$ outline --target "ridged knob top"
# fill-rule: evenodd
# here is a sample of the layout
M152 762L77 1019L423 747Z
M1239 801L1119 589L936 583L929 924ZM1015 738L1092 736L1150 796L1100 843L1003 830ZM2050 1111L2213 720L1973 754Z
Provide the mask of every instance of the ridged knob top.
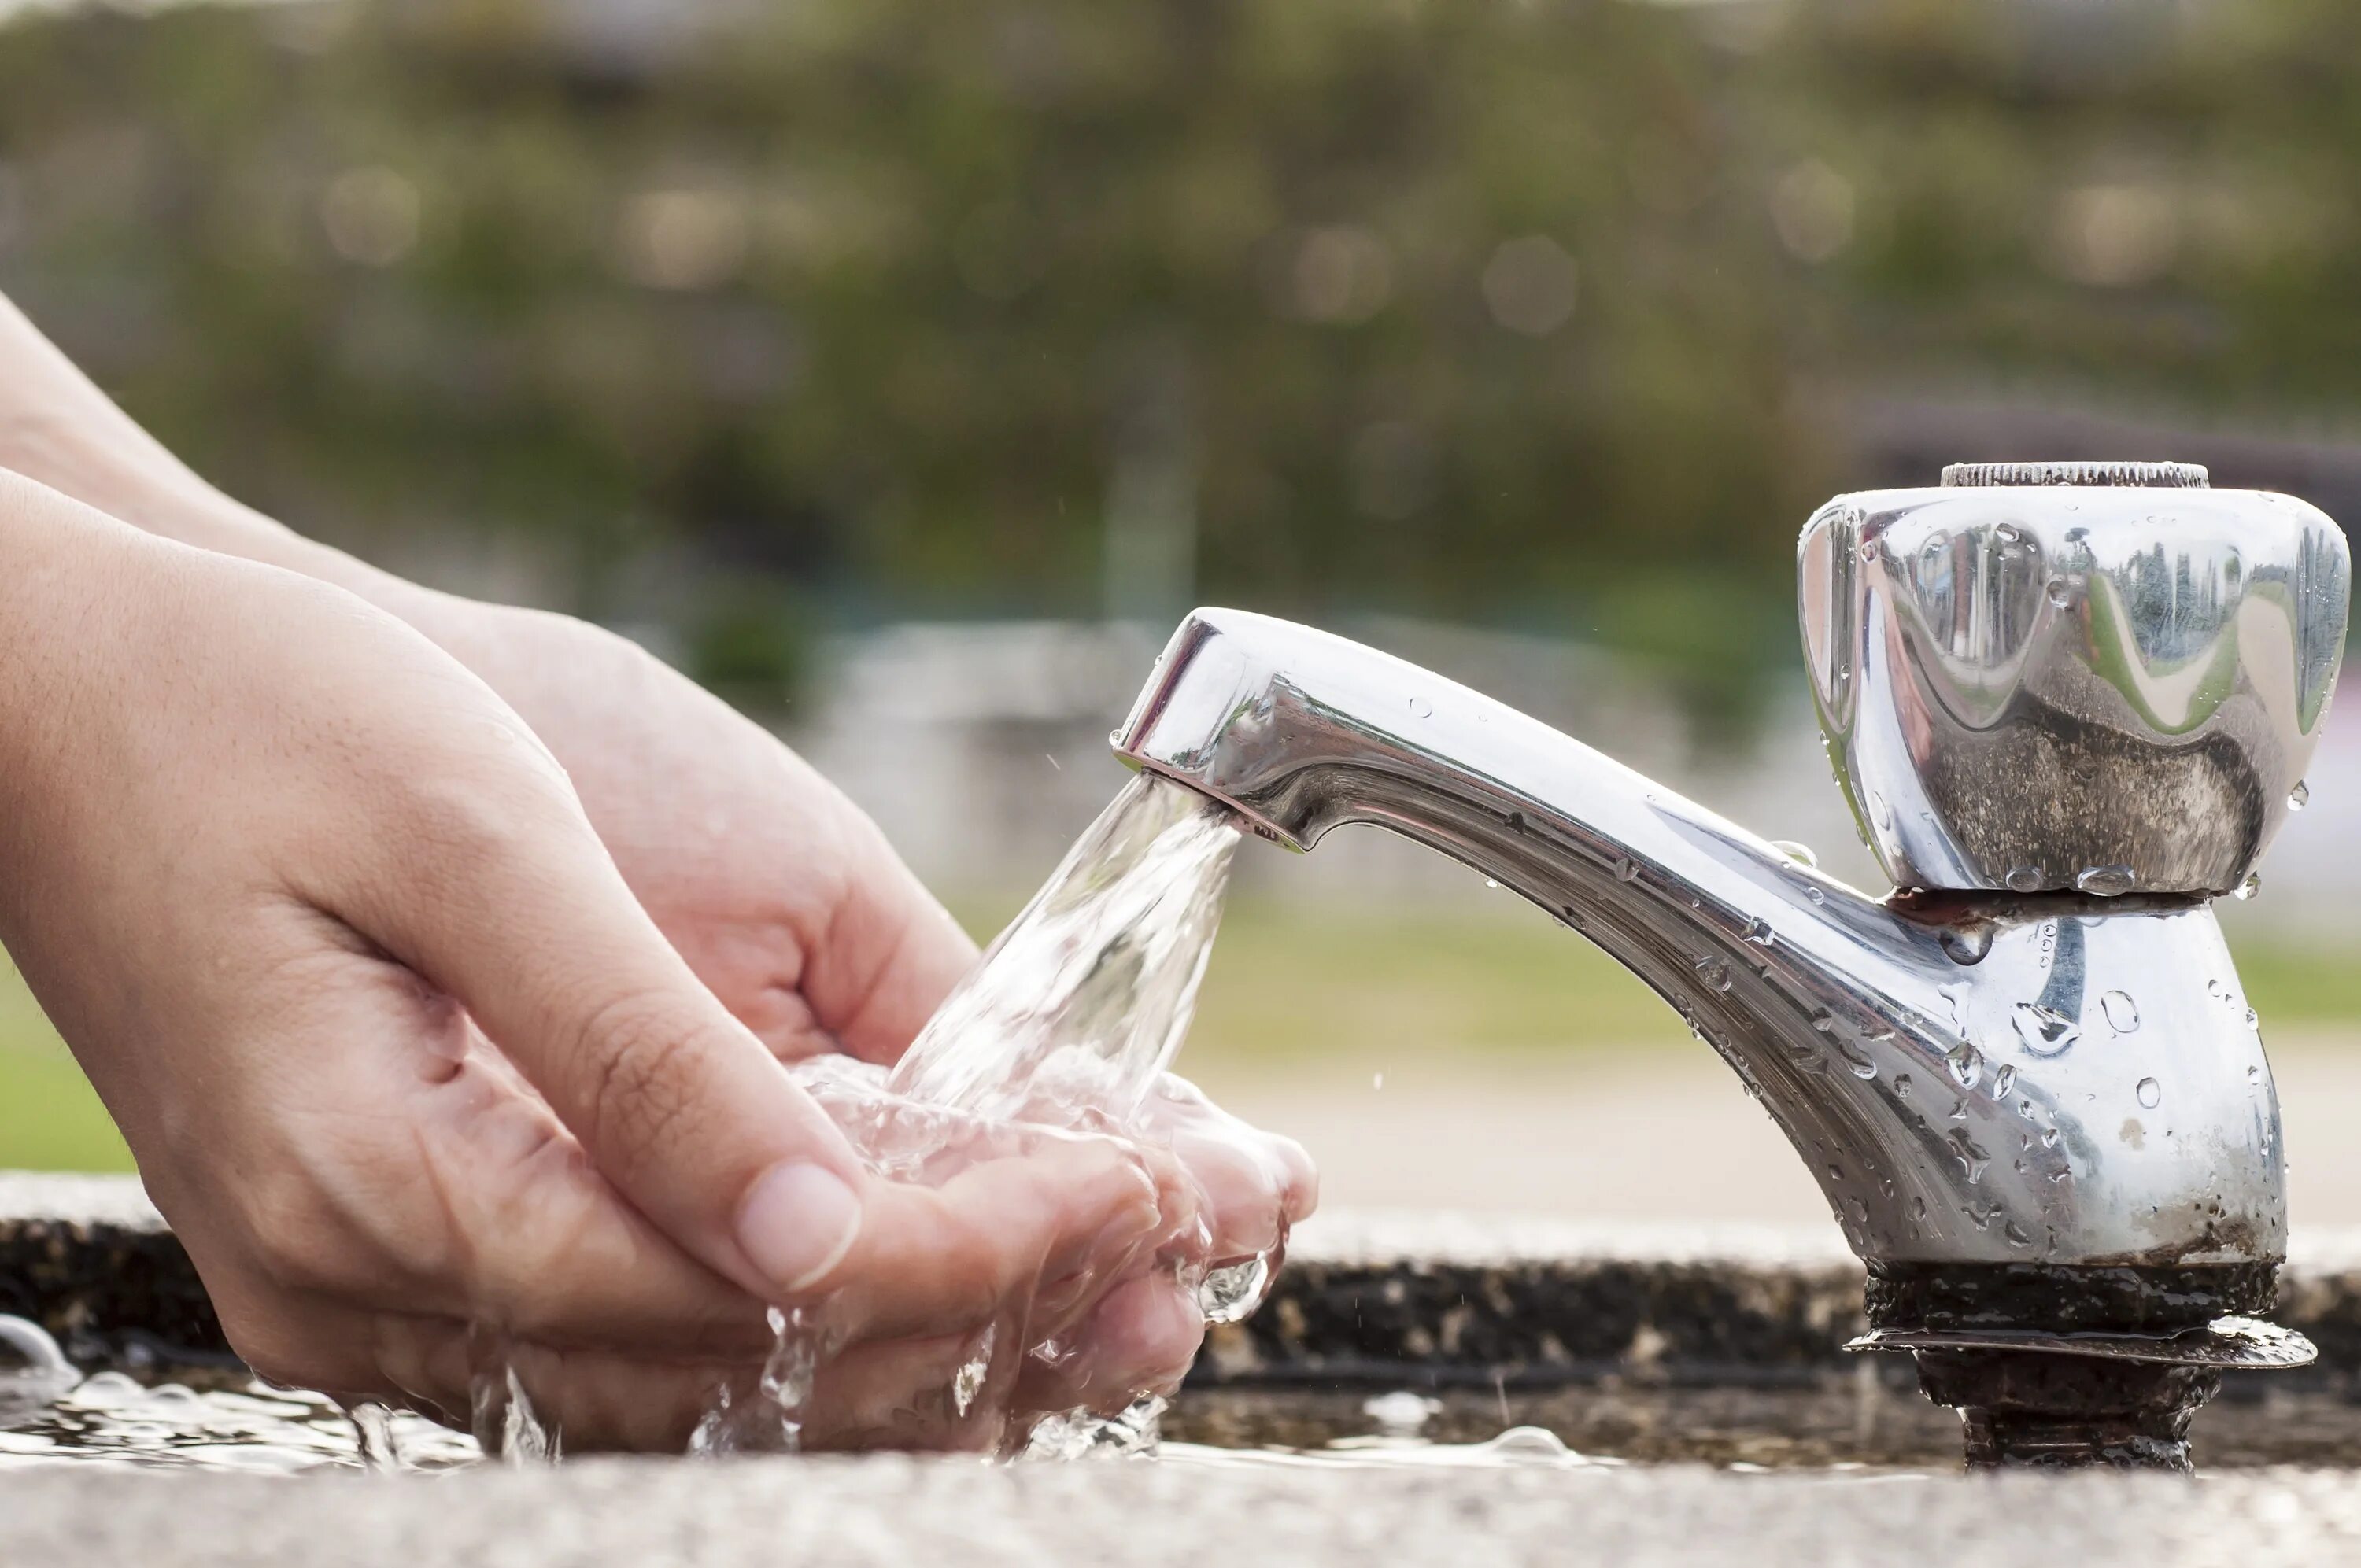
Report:
M2045 486L2209 488L2208 469L2200 465L2169 462L2087 461L1956 463L1943 468L1940 483L1943 488L2026 487Z

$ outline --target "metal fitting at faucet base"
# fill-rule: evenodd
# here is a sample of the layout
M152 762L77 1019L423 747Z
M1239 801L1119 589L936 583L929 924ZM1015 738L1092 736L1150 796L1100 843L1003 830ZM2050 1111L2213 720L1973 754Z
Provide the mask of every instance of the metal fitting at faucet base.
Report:
M2215 1367L2119 1361L2035 1352L1982 1351L1921 1351L1917 1355L1921 1388L1933 1402L1960 1410L1968 1470L2107 1467L2192 1474L2187 1431L2196 1412L2218 1392L2223 1374Z

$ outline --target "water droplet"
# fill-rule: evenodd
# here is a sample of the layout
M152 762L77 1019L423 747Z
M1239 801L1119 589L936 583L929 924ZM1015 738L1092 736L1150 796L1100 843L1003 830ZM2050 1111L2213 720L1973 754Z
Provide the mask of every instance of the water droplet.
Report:
M1575 906L1567 905L1563 909L1563 916L1566 924L1573 928L1581 929L1585 925L1585 918Z
M1864 1080L1872 1080L1877 1076L1878 1069L1874 1062L1858 1048L1839 1039L1835 1046L1835 1049L1855 1077Z
M2101 998L2101 1009L2110 1027L2117 1034L2127 1034L2136 1031L2140 1025L2140 1016L2134 998L2125 992L2118 989L2105 992Z
M1727 964L1719 958L1708 955L1699 959L1695 967L1701 981L1713 992L1728 992L1730 988L1730 981Z
M1824 1008L1816 1008L1809 1018L1813 1028L1823 1033L1830 1031L1835 1022L1829 1009Z
M1874 563L1880 549L1876 541L1864 538L1860 543L1858 548L1859 557L1863 564Z
M2052 1126L2044 1129L2040 1135L2040 1142L2044 1147L2054 1147L2059 1140L2061 1134L2059 1128Z
M2290 812L2302 810L2310 800L2311 794L2307 783L2300 780L2290 792L2287 803Z
M1413 696L1408 699L1408 705L1414 717L1422 718L1432 717L1433 706L1429 700L1422 696Z
M2234 891L2233 896L2241 902L2253 899L2259 892L2261 882L2258 872L2250 872Z
M2047 591L2049 601L2053 606L2061 609L2069 608L2074 599L2071 585L2063 577L2053 577L2048 584Z
M1620 881L1630 883L1636 881L1639 874L1638 866L1628 857L1619 859L1615 863L1615 874Z
M2138 1102L2145 1108L2154 1109L2160 1103L2161 1087L2158 1080L2152 1077L2140 1079L2136 1091Z
M2011 1246L2023 1247L2029 1246L2033 1239L2013 1221L2006 1223L2004 1228L2004 1237Z
M2207 991L2209 995L2217 996L2223 995L2223 989L2222 984L2218 977L2209 977L2207 983Z
M1947 1119L1956 1121L1966 1121L1968 1113L1966 1099L1955 1096L1954 1103L1948 1114Z
M1848 1195L1845 1201L1846 1206L1851 1212L1856 1223L1866 1224L1869 1219L1869 1213L1865 1203L1857 1197Z
M1768 948L1774 940L1773 930L1768 922L1759 917L1751 918L1742 935L1746 942Z
M2076 876L2075 884L2080 891L2096 896L2109 897L2119 896L2131 891L2136 884L2136 872L2130 867L2121 864L2086 868Z
M1806 887L1806 894L1808 901L1817 905L1826 904L1826 894L1817 884Z
M1209 1324L1228 1324L1245 1320L1262 1304L1273 1276L1271 1254L1260 1254L1245 1261L1207 1271L1197 1293L1201 1312Z
M1963 1089L1973 1090L1981 1078L1984 1060L1971 1042L1962 1042L1947 1054L1946 1062L1951 1077Z
M2036 1109L2029 1098L2019 1099L2016 1109L2020 1115L2029 1120L2033 1118ZM2029 1147L2030 1135L2026 1135L2026 1141Z
M2037 867L2027 865L2013 868L2005 874L2004 882L2011 890L2022 893L2037 892L2041 886L2043 878Z
M1889 830L1893 828L1893 813L1890 805L1879 792L1872 790L1867 795L1871 814L1879 828Z
M1924 1222L1927 1212L1927 1205L1923 1197L1914 1197L1910 1206L1911 1218L1915 1222Z
M1946 928L1938 939L1949 958L1963 966L1971 966L1982 961L1990 952L1994 935L1993 927L1981 925L1966 928Z
M2251 1031L2258 1028L2259 1019L2257 1012L2250 1007L2246 1010L2245 1016L2246 1025Z
M2039 1003L2016 1003L2012 1014L2012 1023L2026 1049L2035 1056L2046 1058L2058 1056L2072 1046L2079 1037L2079 1023L2065 1014Z
M986 1326L980 1337L972 1358L961 1365L954 1374L950 1392L956 1413L962 1417L967 1415L984 1387L990 1369L997 1324Z
M1996 537L2004 543L2015 543L2021 539L2020 532L2011 524L2002 523L1995 530Z
M2259 1085L2262 1076L2261 1068L2256 1065L2250 1065L2246 1069L2246 1080L2251 1087Z
M1498 890L1500 884L1496 878L1487 877L1484 883L1488 890Z
M1970 1184L1977 1184L1991 1163L1988 1152L1975 1143L1964 1129L1954 1129L1947 1135L1947 1142L1962 1168Z
M1908 1098L1913 1091L1913 1081L1911 1076L1906 1073L1897 1074L1894 1081L1894 1093L1900 1098Z
M1772 840L1770 846L1794 861L1807 868L1817 869L1818 863L1816 854L1808 846L1795 840Z
M1995 1098L2004 1098L2014 1086L2016 1073L2013 1066L2004 1064L1998 1070L1993 1080L1993 1093Z

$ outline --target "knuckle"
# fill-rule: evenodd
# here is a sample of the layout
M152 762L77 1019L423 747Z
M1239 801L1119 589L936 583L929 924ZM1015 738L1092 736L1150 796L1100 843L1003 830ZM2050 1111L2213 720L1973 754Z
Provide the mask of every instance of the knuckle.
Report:
M470 758L452 766L419 770L401 781L399 817L402 832L415 842L464 862L506 863L524 853L555 827L571 827L578 813L562 784L542 778L535 770L487 766L483 761Z
M697 1065L709 1047L699 1025L685 1023L668 997L635 992L600 1004L587 1019L575 1052L585 1077L583 1140L602 1167L613 1161L653 1164L694 1137L702 1098L696 1093Z

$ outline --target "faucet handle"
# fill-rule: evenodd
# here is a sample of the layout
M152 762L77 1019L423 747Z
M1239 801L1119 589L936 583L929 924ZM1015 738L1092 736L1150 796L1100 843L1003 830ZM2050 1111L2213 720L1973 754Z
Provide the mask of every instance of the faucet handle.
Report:
M2350 602L2350 554L2338 526L2309 503L2268 492L2212 489L2202 467L2166 462L1960 463L1944 470L1942 486L1841 495L1815 513L1799 540L1798 593L1806 653L1831 762L1872 850L1899 886L1933 889L2218 894L2238 889L2294 805L2334 692Z

